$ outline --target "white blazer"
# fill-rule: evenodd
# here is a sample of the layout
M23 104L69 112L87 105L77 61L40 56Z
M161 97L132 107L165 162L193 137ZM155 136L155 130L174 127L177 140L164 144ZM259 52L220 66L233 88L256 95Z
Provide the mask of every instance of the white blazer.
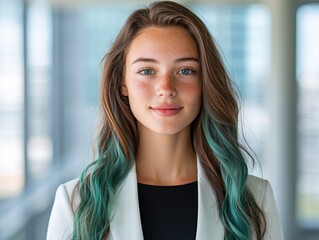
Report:
M116 203L114 217L110 224L110 234L109 240L143 240L143 235L140 217L139 208L136 171L135 164L121 186L118 198ZM198 160L197 164L198 178L198 214L196 240L223 240L224 236L224 227L220 220L216 196L210 185L203 168ZM79 179L75 179L59 186L56 195L49 222L47 234L47 240L63 240L70 239L73 229L74 213L70 204L71 195ZM261 207L266 217L267 224L267 228L264 240L284 240L283 236L282 229L274 198L272 189L268 181L252 176L248 176L247 185L256 199L257 204ZM75 199L78 205L80 201L78 194Z

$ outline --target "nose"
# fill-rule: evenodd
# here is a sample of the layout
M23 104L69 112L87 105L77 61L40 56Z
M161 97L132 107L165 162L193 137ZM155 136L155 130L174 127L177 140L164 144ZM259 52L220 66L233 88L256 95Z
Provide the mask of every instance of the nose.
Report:
M169 75L171 74L166 74L161 78L159 79L158 90L158 96L163 97L175 97L176 95L176 89L175 85L174 78Z

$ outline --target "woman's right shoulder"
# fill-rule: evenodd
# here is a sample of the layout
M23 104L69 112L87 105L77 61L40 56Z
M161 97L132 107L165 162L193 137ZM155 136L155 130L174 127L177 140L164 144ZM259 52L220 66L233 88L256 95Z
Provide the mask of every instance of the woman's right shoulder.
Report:
M72 236L74 220L74 216L75 210L78 206L80 202L80 198L78 188L79 179L74 179L60 185L57 189L56 193L55 198L51 212L47 233L47 240L66 239L70 239L70 236Z
M70 236L72 236L74 220L74 215L75 209L79 206L80 199L77 188L80 179L75 179L62 184L59 186L56 192L55 198L52 209L48 226L47 235L47 240L66 239L70 239Z
M61 202L67 202L72 203L73 208L74 207L77 207L79 203L80 198L78 188L79 182L79 178L78 178L71 180L60 185L59 186L57 189L54 203Z
M79 178L78 178L71 180L60 185L59 186L57 190L57 194L59 193L63 193L69 195L67 196L71 196L72 195L74 191L77 187L79 183Z

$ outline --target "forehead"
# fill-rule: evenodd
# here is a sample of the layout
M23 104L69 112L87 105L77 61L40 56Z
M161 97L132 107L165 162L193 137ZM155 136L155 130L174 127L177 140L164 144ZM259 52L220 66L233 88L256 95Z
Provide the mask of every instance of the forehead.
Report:
M127 57L129 58L133 56L147 54L151 55L155 55L160 58L168 55L170 56L178 54L179 55L188 55L194 57L198 57L198 51L196 43L192 36L184 28L180 27L148 27L143 29L131 43L127 53Z

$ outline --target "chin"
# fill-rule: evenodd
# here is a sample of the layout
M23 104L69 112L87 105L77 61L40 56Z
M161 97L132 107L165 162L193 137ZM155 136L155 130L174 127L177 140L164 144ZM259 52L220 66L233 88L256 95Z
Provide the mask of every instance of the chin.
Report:
M162 135L174 135L180 133L187 128L181 128L180 126L176 128L169 127L167 128L159 128L152 130L156 133Z

